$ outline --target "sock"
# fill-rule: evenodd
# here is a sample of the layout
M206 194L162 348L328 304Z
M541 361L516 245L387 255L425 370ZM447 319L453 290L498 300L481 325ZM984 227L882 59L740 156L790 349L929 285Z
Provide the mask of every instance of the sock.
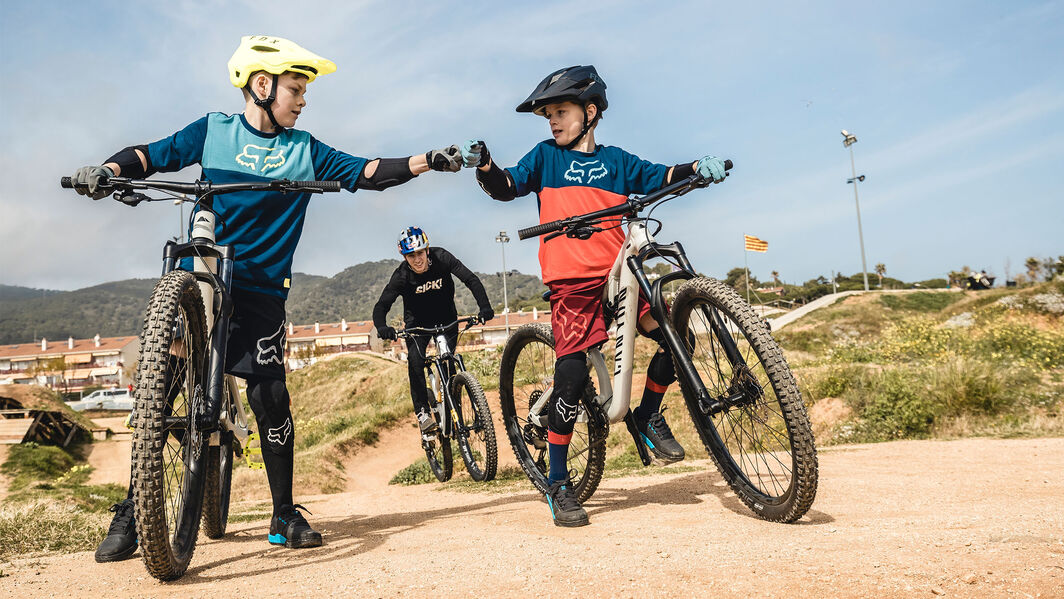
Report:
M641 421L645 422L652 415L658 412L664 395L668 387L667 385L660 385L648 378L646 384L641 402L632 413Z
M566 435L557 434L552 431L548 431L548 448L549 462L548 485L568 478L567 457L569 445L572 434Z

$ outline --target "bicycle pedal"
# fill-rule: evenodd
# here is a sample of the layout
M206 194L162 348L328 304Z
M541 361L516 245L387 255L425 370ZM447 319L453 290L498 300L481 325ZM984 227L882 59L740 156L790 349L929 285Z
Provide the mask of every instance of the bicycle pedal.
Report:
M250 469L265 469L265 465L261 458L262 451L260 443L260 438L258 433L253 433L248 436L246 446L244 446L243 451L245 462ZM252 443L257 443L253 447Z

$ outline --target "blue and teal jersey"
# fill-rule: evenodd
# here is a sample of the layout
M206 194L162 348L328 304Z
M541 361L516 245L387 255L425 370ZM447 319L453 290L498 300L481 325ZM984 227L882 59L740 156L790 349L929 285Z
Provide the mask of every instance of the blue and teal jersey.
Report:
M242 114L210 113L172 135L148 145L148 152L152 167L161 172L175 171L197 162L202 168L202 178L217 183L257 182L275 179L340 181L345 189L354 192L359 177L368 161L339 151L319 141L305 131L288 129L279 134L268 134L252 128ZM235 254L233 287L286 298L291 282L291 267L295 250L301 235L311 194L248 191L216 196L213 201L218 216L215 233L218 244L233 246Z
M631 194L645 194L661 188L669 167L644 160L617 147L599 145L590 153L564 149L549 139L538 144L513 167L507 169L515 184L517 197L537 193L541 224L618 205ZM562 236L540 243L539 256L544 283L565 279L595 278L607 275L625 238L625 232L621 227L611 228L607 221L603 231L586 240L572 239Z

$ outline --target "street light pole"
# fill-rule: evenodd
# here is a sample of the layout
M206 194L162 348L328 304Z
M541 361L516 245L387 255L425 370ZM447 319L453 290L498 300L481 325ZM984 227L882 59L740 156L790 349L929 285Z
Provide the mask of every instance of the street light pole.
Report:
M509 337L510 333L508 315L509 315L508 304L507 281L506 282L507 273L505 259L505 243L509 242L510 239L504 230L497 235L495 239L499 243L502 250L502 261L503 269L502 273L504 292L504 317L506 336Z
M854 185L855 201L862 265L862 269L864 285L864 290L869 291L868 277L864 246L858 195L858 183L865 179L864 175L857 176L856 172L852 146L857 140L856 136L843 129L841 132L844 137L844 146L849 149L851 164L852 177L846 182Z

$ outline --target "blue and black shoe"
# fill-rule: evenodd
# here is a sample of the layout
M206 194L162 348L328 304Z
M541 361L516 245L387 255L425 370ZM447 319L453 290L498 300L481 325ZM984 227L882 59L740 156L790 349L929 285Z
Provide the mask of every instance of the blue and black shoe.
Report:
M671 463L683 460L685 456L685 450L676 440L661 413L654 413L646 421L642 420L634 411L633 419L643 441L654 456L656 458L666 463Z
M136 552L138 544L137 532L135 527L134 506L132 499L127 499L115 504L109 510L115 513L109 527L107 535L97 548L95 554L95 561L101 563L119 561L129 558Z
M546 500L551 510L555 526L570 527L576 527L589 525L588 515L577 500L574 486L569 478L549 485L546 495Z
M278 515L273 516L268 539L270 544L277 545L282 545L289 548L302 548L317 547L322 545L322 537L320 533L312 529L306 519L298 510L309 511L304 507L298 504Z

